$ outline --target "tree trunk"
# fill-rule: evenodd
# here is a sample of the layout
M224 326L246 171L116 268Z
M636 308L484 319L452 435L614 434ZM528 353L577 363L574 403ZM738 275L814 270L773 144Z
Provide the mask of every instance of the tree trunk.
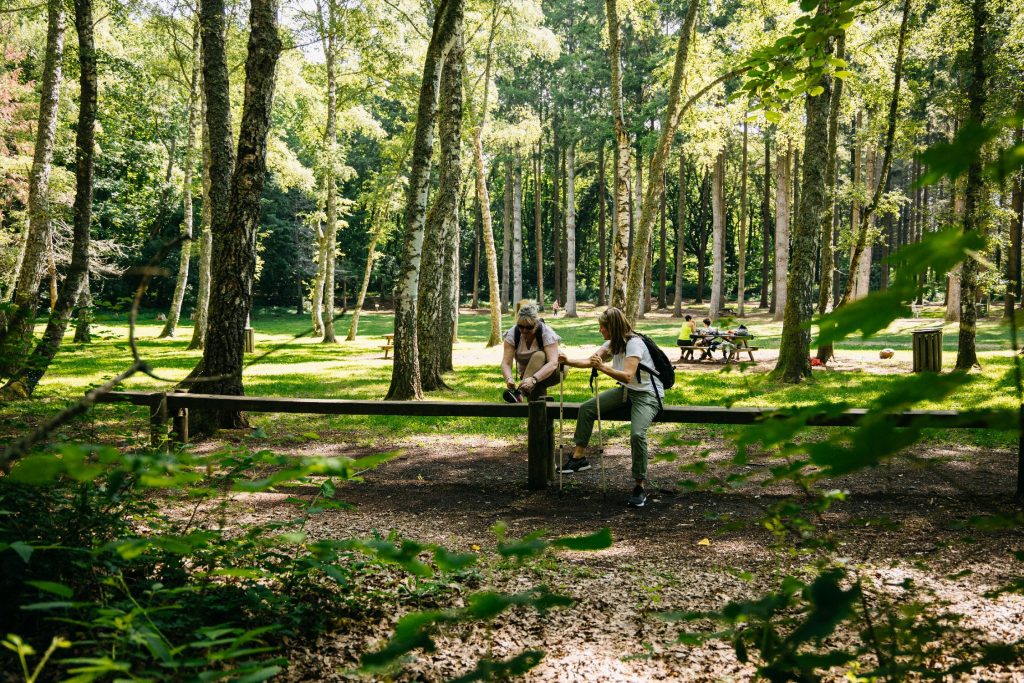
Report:
M337 343L334 326L338 219L336 169L338 163L337 156L337 85L336 80L337 40L335 33L334 1L327 1L328 14L325 25L325 34L322 38L326 64L327 92L326 122L324 136L324 178L326 201L326 223L324 233L324 243L321 255L324 261L324 285L323 294L325 315L322 322L323 332L322 343Z
M482 221L482 208L478 199L474 204L474 241L473 264L473 274L471 298L471 308L476 309L479 307L479 291L480 269Z
M78 297L75 314L77 318L75 333L73 341L78 344L86 344L91 343L91 322L92 318L91 311L92 305L91 288L89 273L87 272Z
M765 132L764 139L764 165L763 188L761 207L762 237L762 273L761 294L759 307L763 309L769 309L769 290L771 279L771 261L770 257L772 241L772 225L770 207L771 175L770 148L770 136Z
M724 274L725 242L725 216L724 195L725 153L723 149L716 159L713 172L712 187L712 257L713 261L712 290L710 304L710 316L713 320L721 313L723 306Z
M364 304L369 285L376 253L376 249L380 238L380 231L375 225L368 248L367 255L363 278L352 315L349 331L346 337L346 341L355 341L358 334L358 330L359 320Z
M554 300L564 304L565 298L562 282L561 234L564 230L560 220L561 194L561 168L557 128L552 131L553 145L553 155L554 159L552 176L553 184L552 241L553 287L553 294Z
M58 351L73 309L88 275L90 251L90 231L95 150L95 126L97 99L97 68L93 36L94 26L92 0L75 0L74 7L80 71L80 83L79 111L76 136L76 152L75 165L76 189L73 210L73 241L71 261L50 316L43 336L30 355L0 392L0 399L26 398L31 396ZM47 163L45 169L39 167L43 189L46 184ZM37 166L34 160L33 171L35 175ZM50 96L44 91L44 98Z
M567 175L566 186L566 275L567 279L565 309L567 317L574 318L578 317L576 297L576 231L575 186L575 140L569 144L566 160Z
M64 3L60 0L49 0L47 4L47 35L33 161L29 176L28 227L22 252L21 264L15 283L10 311L0 311L0 376L9 376L19 369L31 349L34 324L39 302L39 290L46 267L46 256L52 230L49 208L49 184L57 121L62 74L63 45L65 29Z
M1024 224L1024 172L1018 169L1015 177L1011 175L1012 194L1011 203L1012 215L1009 232L1009 247L1007 255L1007 283L1004 310L1004 317L1008 318L1013 315L1016 303L1021 300L1022 260L1022 224ZM1024 127L1019 119L1015 134L1016 145L1020 146L1024 140ZM1024 110L1024 95L1020 95L1017 104L1018 110Z
M426 219L421 269L432 276L419 279L419 304L417 321L419 361L423 391L431 391L449 388L443 378L446 354L450 360L454 319L453 310L456 291L455 280L458 270L452 266L459 232L459 193L462 183L461 153L462 81L464 57L461 23L456 26L457 42L446 57L441 77L438 110L438 131L440 152L437 187Z
M791 152L787 149L786 154L777 154L776 161L776 203L775 226L775 272L774 276L775 294L773 298L773 320L782 321L785 313L787 294L787 274L789 267L790 237L790 210L789 203L790 197L789 188L790 160Z
M487 121L489 102L489 91L493 54L493 42L499 16L499 4L494 5L485 59L484 92L480 124L474 133L473 140L474 167L476 172L475 187L477 201L481 211L481 230L484 241L489 290L490 330L487 346L491 347L500 343L501 335L501 319L503 295L507 298L507 277L505 290L501 288L498 279L497 260L490 205L490 200L486 182L487 174L484 161L482 140ZM460 16L457 28L461 48L462 35L461 16L463 10L461 6L462 0L458 0L460 6L458 10ZM507 263L506 249L503 256ZM507 236L507 220L504 228ZM458 268L454 279L458 280ZM456 324L457 322L457 300L456 302ZM464 54L459 58L464 62Z
M870 271L873 252L874 232L874 214L865 218L864 222L866 226L866 237L855 272L851 261L851 275L854 279L854 284L850 299L857 300L868 296L870 287ZM868 149L866 156L864 170L866 182L870 188L874 186L877 170L877 152L873 147Z
M183 164L183 181L182 185L183 199L183 220L178 274L170 308L164 328L158 336L174 338L178 324L187 283L191 257L193 232L192 176L194 165L193 156L199 105L199 84L201 39L199 26L197 21L193 33L193 64L190 86L185 150Z
M793 253L788 266L788 282L781 289L785 314L778 362L773 373L784 381L795 383L811 375L809 355L811 338L810 323L814 310L813 280L816 255L816 240L827 205L828 118L831 95L831 80L827 78L822 81L823 92L816 96L807 96L805 102L805 128L803 170L799 209L793 239ZM785 184L780 176L779 185Z
M422 399L420 375L417 330L417 306L424 227L433 143L433 130L438 108L438 93L442 68L446 58L456 42L463 17L463 0L440 0L437 7L432 35L426 54L417 110L411 169L409 175L404 221L405 231L400 270L395 293L394 358L391 382L386 398L390 400Z
M707 225L708 206L710 199L710 176L706 169L701 183L699 197L700 204L697 224L698 228L697 241L697 264L698 276L695 303L700 305L704 300L704 292L706 288L706 263L708 234Z
M544 294L543 242L543 228L541 198L542 186L542 166L541 145L538 141L534 161L534 217L535 239L535 255L537 266L537 302L543 308Z
M231 395L244 395L242 378L245 330L250 315L256 255L256 236L261 213L261 201L266 174L266 157L274 88L275 69L282 48L277 26L277 6L275 0L252 0L250 10L250 31L245 71L244 98L236 156L231 155L230 105L228 97L228 75L224 36L225 15L222 0L203 0L200 7L203 38L204 84L207 95L207 121L210 132L212 159L211 172L213 208L212 234L214 259L212 263L208 334L202 361L186 382L192 392ZM247 426L246 418L238 411L194 411L190 416L193 428L200 433L209 433L218 428L235 428Z
M599 176L598 181L598 225L599 247L599 280L597 306L605 306L607 302L608 262L606 224L607 201L606 192L606 178L605 143L602 139L599 144L598 155Z
M212 154L208 127L206 121L205 90L201 88L200 98L202 117L201 128L202 146L202 186L203 198L199 247L199 280L196 305L193 312L193 335L188 350L203 349L205 345L210 293L210 277L212 261L212 206L211 195L212 187L211 174Z
M666 191L662 191L660 201L660 226L659 259L658 307L659 310L667 308L667 293L666 289L667 273L667 255L666 251L667 247L667 228L666 224L667 218ZM666 185L666 180L663 176L661 182L664 188Z
M979 260L972 255L968 255L961 268L961 310L957 356L955 366L958 370L967 370L979 365L976 344L977 302L980 290L978 279L980 268ZM971 57L972 75L968 88L968 98L970 121L981 128L985 125L986 85L986 50L988 11L985 0L973 0L971 7L973 24ZM972 159L967 172L963 227L964 233L977 231L984 237L983 215L985 211L985 187L982 158L980 153Z
M523 299L523 277L522 248L523 244L522 233L522 179L521 156L517 149L515 153L513 175L513 209L512 213L513 229L512 245L513 255L513 306Z
M511 308L511 232L512 196L512 162L510 156L504 162L503 232L501 288L502 310L507 313Z
M819 281L818 314L823 315L828 311L832 295L833 274L835 269L833 243L833 227L836 211L836 191L838 124L844 83L843 79L834 79L832 97L830 105L828 125L828 154L826 170L826 178L828 197L828 206L821 223L820 246L821 261ZM845 59L845 31L837 39L836 55L838 59ZM829 357L823 357L823 348L819 347L817 357L824 363ZM831 356L831 349L826 350Z
M681 100L682 85L687 62L690 40L693 33L700 4L700 0L692 0L680 28L665 116L662 124L657 147L652 158L647 192L640 210L637 232L634 238L635 259L648 259L655 216L660 204L660 196L665 192L664 179L669 152L685 108ZM630 320L635 319L639 302L638 296L644 274L634 261L630 266L629 279L625 313ZM606 0L609 5L615 0ZM638 173L638 186L641 179Z
M738 259L738 273L737 312L739 317L745 317L745 276L747 243L746 238L747 210L747 186L748 134L746 121L744 121L741 163L740 221L738 233L739 250Z
M629 273L629 239L630 235L629 214L629 192L628 181L630 165L630 145L623 107L622 85L621 40L616 0L605 0L609 40L610 74L611 78L610 101L616 146L614 182L614 203L615 207L612 279L610 302L613 307L625 308L627 299L626 292Z
M679 185L678 208L676 231L676 239L674 285L674 302L673 317L682 317L683 279L685 256L685 236L687 193L685 153L680 148L679 157Z

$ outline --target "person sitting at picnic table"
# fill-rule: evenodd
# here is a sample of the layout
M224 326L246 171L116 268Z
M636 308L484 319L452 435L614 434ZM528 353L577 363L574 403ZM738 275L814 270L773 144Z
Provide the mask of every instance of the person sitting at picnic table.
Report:
M599 318L600 332L605 341L589 358L570 360L562 353L558 359L570 367L591 368L614 379L620 385L604 391L580 405L574 439L575 446L570 458L562 464L561 473L566 474L588 470L591 466L585 456L600 402L600 411L606 413L623 405L630 405L630 447L632 459L632 475L636 484L627 504L631 507L643 507L646 502L645 484L648 464L648 448L647 429L660 410L664 390L659 380L646 368L654 368L654 362L644 340L635 334L628 320L620 309L612 307L605 310Z
M691 315L684 316L684 322L679 331L677 339L677 344L681 349L680 357L677 362L681 362L686 359L693 359L693 352L695 344L700 335L697 332L697 326Z
M523 402L523 393L531 400L546 395L546 389L559 381L558 363L560 336L539 318L539 311L537 303L527 300L522 302L518 308L516 325L505 332L501 368L506 387L503 396L504 400L511 403ZM513 359L516 365L516 373L513 374Z

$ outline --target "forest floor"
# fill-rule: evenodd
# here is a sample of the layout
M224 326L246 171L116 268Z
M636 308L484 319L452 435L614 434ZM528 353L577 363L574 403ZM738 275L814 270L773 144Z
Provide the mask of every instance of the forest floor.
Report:
M391 533L465 552L478 549L485 558L477 588L516 592L542 584L577 601L574 606L541 615L532 611L507 612L490 625L456 626L445 630L434 653L416 652L393 677L398 680L444 681L467 672L480 657L509 658L528 648L544 650L543 661L524 678L529 681L748 680L754 669L739 662L730 643L712 640L700 645L679 644L677 636L696 627L659 618L660 613L716 610L730 601L762 597L789 574L808 580L815 552L793 554L777 547L759 522L767 506L797 492L782 486L745 485L727 493L687 492L678 486L680 462L693 460L682 453L677 462L656 458L650 469L654 492L647 508L631 509L624 505L630 487L628 435L620 430L607 442L604 478L599 468L568 477L544 492L526 491L526 444L464 436L421 436L353 449L327 435L293 454L359 456L384 449L401 448L401 454L340 489L337 496L354 507L317 516L305 526L313 538L346 538ZM835 554L857 569L878 622L915 600L927 604L930 615L944 613L974 635L1005 643L1024 638L1024 595L983 596L1022 574L1011 553L1024 549L1020 531L970 529L970 519L1009 510L1015 452L1008 446L987 449L933 443L880 467L825 483L848 492L848 498L817 519L820 535L835 534L840 542ZM384 614L340 619L333 630L310 642L294 642L286 681L355 680L359 654L382 647L405 608ZM509 539L543 529L553 535L582 535L610 526L615 540L610 550L562 553L519 566L496 558L493 525L507 523ZM294 514L284 494L241 498L238 521L265 521ZM717 429L686 428L694 450L708 450L711 464L726 467L735 450ZM963 680L1024 681L1023 664L973 673ZM457 587L438 606L461 606L464 585ZM848 632L829 638L824 649L853 642ZM769 459L752 457L745 469L765 468ZM844 673L836 668L830 677L838 681ZM952 626L935 637L950 637Z

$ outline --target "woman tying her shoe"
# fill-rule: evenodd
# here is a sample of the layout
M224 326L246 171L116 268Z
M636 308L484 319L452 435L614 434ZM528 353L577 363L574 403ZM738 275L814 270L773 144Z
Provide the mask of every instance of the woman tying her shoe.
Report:
M519 307L516 326L508 330L504 337L504 351L501 368L506 387L503 397L508 402L521 402L525 393L528 400L544 396L548 387L559 381L558 364L560 337L540 319L537 303L525 300ZM519 381L517 384L512 365L515 360Z
M660 410L659 398L664 392L660 380L645 369L656 367L644 340L635 335L630 324L620 309L609 308L599 317L600 331L606 341L589 358L573 360L561 356L560 360L567 365L580 368L593 368L617 381L620 386L604 391L580 405L574 439L575 448L570 459L563 464L561 473L571 473L591 469L585 453L597 414L597 401L600 401L600 411L605 414L625 404L630 406L631 426L630 443L632 462L632 475L636 483L627 505L641 508L646 504L645 481L647 477L648 453L647 429ZM610 358L611 365L605 361Z

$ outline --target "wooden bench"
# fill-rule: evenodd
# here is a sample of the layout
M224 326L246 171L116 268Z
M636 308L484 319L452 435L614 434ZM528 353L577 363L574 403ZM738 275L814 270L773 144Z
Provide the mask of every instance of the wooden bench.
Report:
M730 350L728 359L730 362L735 361L739 361L739 355L744 352L747 353L751 362L756 362L753 356L753 352L759 350L759 347L753 346L737 346Z
M555 422L561 413L565 419L576 420L581 403L566 403L562 406L545 400L532 401L528 404L434 401L398 401L286 398L126 391L101 394L96 401L102 403L128 403L149 407L152 446L165 449L171 442L186 443L189 439L188 410L200 408L253 412L334 415L384 415L414 417L470 417L527 419L528 476L527 485L530 490L541 490L556 479ZM976 410L972 411L920 410L887 414L886 419L898 427L920 427L951 429L964 428L972 429L1017 430L1019 426L1017 410ZM749 425L768 420L788 417L788 413L774 408L665 405L653 421L667 423ZM850 409L838 414L807 415L806 425L825 427L854 427L870 412L864 409ZM1024 499L1024 434L1018 440L1017 499ZM604 421L629 420L629 412L621 409L601 415ZM168 436L168 416L172 416L173 432Z
M394 348L393 344L394 334L385 334L383 336L385 340L385 344L378 347L384 352L384 359L388 359L390 351Z

